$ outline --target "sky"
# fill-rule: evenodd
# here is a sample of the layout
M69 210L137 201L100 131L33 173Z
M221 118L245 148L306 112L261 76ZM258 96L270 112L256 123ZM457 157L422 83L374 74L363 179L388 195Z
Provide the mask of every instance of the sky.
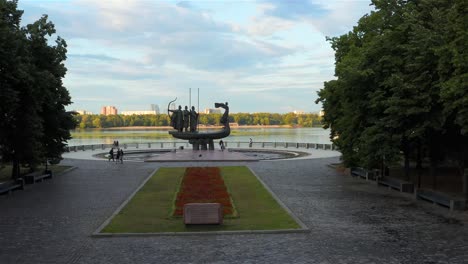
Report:
M169 102L177 98L176 104L184 106L190 103L200 109L214 108L214 102L229 102L230 112L262 112L285 113L295 111L318 112L322 107L314 102L325 81L334 79L334 52L325 38L345 34L356 25L360 17L373 10L369 0L236 0L173 1L169 0L48 0L19 0L19 9L24 10L22 25L32 23L46 13L55 26L57 33L51 39L51 45L57 36L64 38L68 45L66 65L68 71L63 81L70 93L73 103L66 110L85 110L99 113L102 106L113 105L120 111L150 110L150 104L157 104L164 113Z

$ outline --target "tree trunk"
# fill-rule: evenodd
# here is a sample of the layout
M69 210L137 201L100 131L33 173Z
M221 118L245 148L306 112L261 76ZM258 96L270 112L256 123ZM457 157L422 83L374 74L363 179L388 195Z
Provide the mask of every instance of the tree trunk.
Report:
M15 158L13 159L12 174L12 179L17 180L15 179L19 178L20 170L20 164L17 158Z
M436 170L436 166L437 162L433 161L431 157L431 159L429 172L431 179L432 177L433 182L432 183L432 189L435 190L437 189L437 181Z
M463 191L466 199L468 200L468 169L466 169L464 170L463 181Z
M417 162L416 166L418 179L418 188L421 188L421 183L422 165L422 155L421 151L422 151L420 142L418 142L417 149Z
M409 157L410 155L410 151L409 144L404 139L404 165L405 177L408 182L410 179L410 161Z
M438 147L433 144L431 144L430 147L430 163L429 174L431 179L432 177L432 189L435 190L437 189L437 183L436 168L438 161Z

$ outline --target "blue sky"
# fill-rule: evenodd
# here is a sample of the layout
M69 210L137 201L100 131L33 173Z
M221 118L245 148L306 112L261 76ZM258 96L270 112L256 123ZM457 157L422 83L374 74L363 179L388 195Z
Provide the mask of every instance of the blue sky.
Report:
M341 35L352 29L360 17L371 11L370 0L293 0L223 1L207 0L203 1L123 0L74 0L62 1L20 0L19 8L24 10L23 24L31 23L43 14L47 14L56 27L57 34L66 40L68 45L67 74L63 82L70 92L73 103L68 109L87 110L98 114L102 105L115 105L119 111L134 110L149 110L151 104L158 104L164 112L168 102L178 97L177 104L189 105L189 88L192 88L192 104L197 105L196 90L200 88L200 109L212 108L215 102L229 102L232 112L275 112L282 113L294 111L317 112L322 107L315 104L316 92L323 87L323 82L334 78L334 54L324 37Z

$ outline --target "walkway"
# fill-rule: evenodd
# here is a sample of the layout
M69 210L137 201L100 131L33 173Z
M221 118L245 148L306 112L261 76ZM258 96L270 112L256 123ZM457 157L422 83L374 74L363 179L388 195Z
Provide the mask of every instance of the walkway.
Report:
M306 234L266 234L172 237L91 238L90 234L122 203L151 172L162 166L210 165L210 163L128 163L120 164L104 161L80 160L63 160L64 164L78 166L76 170L8 196L0 196L0 263L16 263L468 263L468 218L466 213L451 213L446 209L419 201L415 202L408 196L369 184L364 181L341 175L325 165L336 162L337 158L297 160L246 162L269 186L275 193L312 231Z
M310 149L303 148L299 148L291 147L287 148L283 147L265 147L263 148L257 147L253 148L244 148L253 150L257 149L261 151L269 150L276 151L296 151L310 154L305 156L296 158L294 159L311 159L320 158L337 157L341 155L341 153L337 151L333 150L328 150L309 148ZM73 151L63 154L63 157L69 159L99 160L103 160L100 158L94 157L94 155L99 153L103 153L107 154L111 147L103 149L87 150L84 151L82 150ZM162 148L154 148L155 144L154 143L152 148L148 148L146 144L141 144L140 148L130 147L124 150L124 152L131 151L159 150ZM208 152L212 156L216 155L217 159L221 156L228 152L229 147L224 153L217 149L213 151ZM241 160L245 160L245 157L239 157L237 156L233 159ZM169 156L174 156L174 159L178 158L178 154L177 155L169 153ZM186 154L189 150L192 154L192 151L188 149L185 150ZM163 148L167 150L171 150L174 148ZM183 151L177 150L176 153L185 152ZM166 158L162 158L163 161ZM248 157L247 160L251 160Z

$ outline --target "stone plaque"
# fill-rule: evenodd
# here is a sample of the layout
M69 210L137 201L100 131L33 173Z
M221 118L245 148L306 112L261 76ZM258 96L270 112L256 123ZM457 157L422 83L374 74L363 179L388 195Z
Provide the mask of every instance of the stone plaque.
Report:
M189 203L185 204L183 210L184 224L222 224L223 220L223 211L221 203Z

